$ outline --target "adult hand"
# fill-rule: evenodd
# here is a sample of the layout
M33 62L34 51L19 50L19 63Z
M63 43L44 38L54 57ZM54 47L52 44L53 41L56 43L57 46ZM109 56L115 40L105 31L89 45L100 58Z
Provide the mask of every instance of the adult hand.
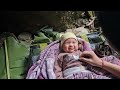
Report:
M118 65L108 62L104 61L103 61L92 51L84 51L82 55L81 53L80 59L85 62L91 64L92 66L96 66L102 68L107 71L120 78L120 65ZM120 59L114 58L114 60L118 60ZM104 62L104 64L102 63Z
M102 60L92 51L85 51L81 54L80 58L81 60L87 63L92 65L93 66L102 67Z

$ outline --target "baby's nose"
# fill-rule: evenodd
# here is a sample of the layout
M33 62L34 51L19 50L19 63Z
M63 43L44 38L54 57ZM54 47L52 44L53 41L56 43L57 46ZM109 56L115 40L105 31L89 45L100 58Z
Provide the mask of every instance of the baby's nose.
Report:
M70 43L70 46L73 46L73 43Z

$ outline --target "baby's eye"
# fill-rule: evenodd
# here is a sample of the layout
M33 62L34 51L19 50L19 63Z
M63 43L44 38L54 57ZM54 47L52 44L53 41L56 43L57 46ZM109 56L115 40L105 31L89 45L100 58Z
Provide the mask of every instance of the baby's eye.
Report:
M73 42L74 45L76 42Z
M66 42L66 44L70 44L70 42Z

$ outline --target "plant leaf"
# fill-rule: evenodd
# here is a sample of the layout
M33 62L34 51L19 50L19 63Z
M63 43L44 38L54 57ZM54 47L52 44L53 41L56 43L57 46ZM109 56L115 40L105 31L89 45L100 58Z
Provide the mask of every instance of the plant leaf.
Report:
M24 79L27 73L28 67L29 69L29 64L31 61L29 60L30 46L28 48L28 44L27 46L24 44L17 41L19 40L17 40L13 37L11 36L10 36L6 37L6 39L7 51L9 63L8 67L9 65L10 79ZM6 59L5 54L5 49L6 48L2 47L0 49L0 79L7 79L7 72L6 74L7 67L5 61L5 57Z
M0 46L0 79L7 79L6 73L6 69L5 58L5 53L3 45L1 48Z
M10 37L7 38L8 53L8 54L10 66L10 74L11 78L19 78L17 77L22 78L24 78L23 72L24 74L25 72L26 71L28 66L26 66L26 62L27 64L28 62L27 58L29 57L30 47L25 46L24 44L20 43L19 42L14 39L16 38Z

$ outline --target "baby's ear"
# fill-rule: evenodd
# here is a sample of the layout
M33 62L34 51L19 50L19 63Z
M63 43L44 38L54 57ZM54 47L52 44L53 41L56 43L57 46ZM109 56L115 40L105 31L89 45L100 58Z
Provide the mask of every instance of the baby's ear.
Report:
M81 44L78 49L78 50L83 51L83 45Z
M78 49L81 51L83 51L83 42L82 41L78 41Z
M79 39L78 44L82 44L82 40L81 42Z

